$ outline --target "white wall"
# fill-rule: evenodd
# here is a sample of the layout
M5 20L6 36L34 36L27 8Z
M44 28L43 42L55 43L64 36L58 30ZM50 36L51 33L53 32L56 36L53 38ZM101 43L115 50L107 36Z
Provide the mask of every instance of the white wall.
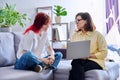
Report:
M61 6L65 7L68 12L68 15L64 17L62 17L62 22L68 22L68 23L72 21L74 21L74 19L75 15L79 12L89 12L91 15L96 26L97 30L98 30L102 33L105 34L106 27L105 18L106 13L105 12L105 0L0 0L0 7L5 5L6 1L9 4L15 4L17 5L16 8L18 10L21 12L29 14L28 15L28 17L32 18L32 21L26 22L28 24L25 26L30 26L28 25L32 24L34 17L36 12L35 12L37 7L53 6L57 4L61 5ZM21 29L17 24L17 28L15 27L13 27L13 30L16 31L21 31L25 29ZM53 17L53 23L54 21L54 15Z

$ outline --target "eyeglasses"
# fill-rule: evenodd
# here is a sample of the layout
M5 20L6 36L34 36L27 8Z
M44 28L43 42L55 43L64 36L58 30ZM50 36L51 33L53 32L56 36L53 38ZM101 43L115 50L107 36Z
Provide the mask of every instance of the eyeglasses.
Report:
M75 22L78 23L82 20L84 19L76 19Z

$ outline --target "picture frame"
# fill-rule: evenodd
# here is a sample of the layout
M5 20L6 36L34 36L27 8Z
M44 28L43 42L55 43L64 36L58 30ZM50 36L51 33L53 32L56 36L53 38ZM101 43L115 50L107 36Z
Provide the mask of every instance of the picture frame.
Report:
M37 9L37 13L42 12L43 12L49 15L52 21L52 6L47 6L45 7L38 7Z

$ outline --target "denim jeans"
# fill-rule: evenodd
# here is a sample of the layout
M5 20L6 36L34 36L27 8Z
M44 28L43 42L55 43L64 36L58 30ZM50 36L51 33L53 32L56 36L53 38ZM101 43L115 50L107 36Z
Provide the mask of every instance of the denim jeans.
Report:
M15 64L14 67L15 69L28 70L33 70L36 65L41 65L42 67L46 66L44 62L40 61L32 52L27 52L23 54L20 59L17 59ZM62 53L60 52L56 52L54 56L55 56L55 59L53 64L49 66L54 70L58 69L57 68L57 66L62 58ZM48 57L47 55L46 57Z

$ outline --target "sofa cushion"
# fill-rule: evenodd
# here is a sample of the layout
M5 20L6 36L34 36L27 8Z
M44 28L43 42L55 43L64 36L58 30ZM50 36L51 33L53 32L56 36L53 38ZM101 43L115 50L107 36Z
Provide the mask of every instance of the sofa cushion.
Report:
M20 41L23 36L23 33L21 32L13 32L14 37L14 41L15 53L17 53L18 48Z
M0 33L0 67L1 67L14 64L16 59L15 55L14 46L14 36L10 33Z
M114 80L118 78L119 74L119 68L118 64L117 64L113 62L106 62L105 64L107 69L105 70L90 70L86 72L85 73L85 80ZM70 69L71 71L71 60L61 60L63 61L59 61L61 62L59 63L57 71L54 72L54 79L57 80L68 80L69 74Z
M0 80L53 80L53 74L52 70L49 70L49 69L42 71L44 72L38 73L33 71L29 71L25 70L27 71L23 70L16 70L15 71L14 66L9 66L11 67L7 66L9 67L4 67L0 68Z
M71 69L71 60L64 60L60 61L60 62L58 66L58 68L54 73L54 79L57 80L68 80L69 72Z

